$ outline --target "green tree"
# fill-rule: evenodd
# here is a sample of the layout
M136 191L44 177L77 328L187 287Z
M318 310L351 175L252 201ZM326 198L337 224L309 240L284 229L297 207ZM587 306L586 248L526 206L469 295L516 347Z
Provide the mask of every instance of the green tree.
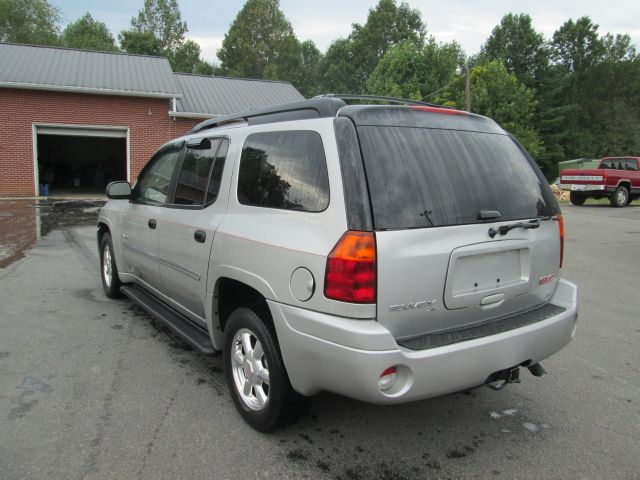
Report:
M186 22L182 20L177 0L145 0L143 9L139 11L137 17L132 18L131 22L134 31L141 33L146 32L152 33L160 42L162 49L169 51L173 51L184 42L184 36L187 31L187 26Z
M279 0L248 0L235 18L229 30L225 35L221 48L217 52L221 65L221 70L228 75L255 78L263 78L289 80L297 79L302 64L301 46L296 38L291 25L279 7Z
M550 104L563 112L564 119L552 130L543 129L543 139L551 145L549 138L557 140L558 146L565 158L596 157L607 155L630 154L640 148L640 104L640 83L637 79L640 72L640 61L628 35L599 35L597 25L588 17L582 17L575 21L569 19L554 33L552 41L552 57L562 74L555 76L562 79L558 94L552 103L546 101L548 86L542 92L541 99L544 104Z
M160 41L152 32L137 32L133 30L128 30L120 32L119 37L121 48L128 53L158 56L165 54Z
M589 17L585 16L575 21L571 19L564 23L553 35L551 43L551 55L553 60L559 63L572 72L579 75L585 72L594 65L600 61L605 53L605 45L598 33L598 25L594 24Z
M360 93L364 91L366 83L376 67L378 63L391 48L404 41L411 41L417 45L422 45L426 34L426 28L421 18L419 10L411 8L404 2L397 6L396 0L379 0L376 6L370 10L365 25L352 24L352 31L348 38L335 41L329 48L325 56L321 69L323 84L326 90L343 93Z
M432 100L433 94L456 79L455 73L456 67L462 63L464 55L460 46L455 42L439 44L431 36L425 44L421 45L409 40L403 42L391 48L380 61L367 82L367 91L372 94L421 100L425 99Z
M321 89L326 93L361 93L362 89L360 82L351 40L347 38L334 40L327 50L320 64L320 71Z
M0 42L9 42L46 45L55 45L58 41L60 18L60 11L45 0L0 0Z
M61 44L67 47L106 51L118 51L114 38L105 23L95 20L88 11L84 16L66 26L60 38Z
M426 28L422 21L420 11L409 7L409 5L403 2L398 6L394 0L380 0L375 8L369 10L367 20L364 25L354 24L351 36L354 54L358 60L362 86L366 82L378 63L389 49L403 41L409 40L421 46L425 36Z
M187 40L178 46L174 51L169 54L169 58L173 71L185 73L195 73L209 75L213 75L213 66L200 58L201 52L200 46L192 40Z
M515 136L531 154L534 158L538 159L544 151L544 147L533 124L534 114L537 104L534 91L518 81L517 77L512 73L499 61L493 61L486 64L473 67L470 73L471 79L472 111L490 117ZM453 100L458 108L463 108L465 104L464 82L454 82L447 93Z
M322 92L321 91L319 72L323 56L313 41L308 40L301 43L301 50L302 62L300 76L298 82L298 87L301 93L307 97L312 97Z
M510 13L502 17L500 24L496 26L482 48L478 59L479 63L495 60L501 61L509 71L515 74L519 81L530 87L536 87L538 79L546 68L548 64L548 53L543 35L535 30L532 25L532 18L526 14L514 14Z

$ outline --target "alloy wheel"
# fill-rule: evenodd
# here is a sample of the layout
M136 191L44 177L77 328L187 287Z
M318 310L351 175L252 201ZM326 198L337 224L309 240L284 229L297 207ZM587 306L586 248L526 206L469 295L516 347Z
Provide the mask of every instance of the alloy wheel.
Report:
M231 362L235 386L240 398L249 409L256 411L262 410L267 404L269 400L270 382L268 364L261 342L251 330L244 328L237 331L234 336L231 351Z

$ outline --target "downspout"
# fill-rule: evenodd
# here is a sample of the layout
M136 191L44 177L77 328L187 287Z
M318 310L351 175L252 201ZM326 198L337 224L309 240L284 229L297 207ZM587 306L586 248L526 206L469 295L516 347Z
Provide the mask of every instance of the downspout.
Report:
M171 113L177 113L177 100L175 96L173 97L172 98L172 109L170 113L171 116ZM176 119L175 115L172 116L172 117L172 118L175 123Z

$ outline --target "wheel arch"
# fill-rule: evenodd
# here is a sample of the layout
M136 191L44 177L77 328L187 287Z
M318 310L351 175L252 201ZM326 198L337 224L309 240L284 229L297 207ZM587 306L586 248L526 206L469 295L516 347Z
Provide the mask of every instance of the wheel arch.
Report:
M98 249L100 249L102 239L105 233L107 233L111 234L111 231L109 226L106 222L99 220L97 226L97 237Z
M256 277L246 276L241 277L234 275L224 275L217 278L214 285L211 315L210 331L214 347L221 350L224 345L224 331L230 314L237 308L243 306L252 308L265 322L266 326L270 329L277 341L277 337L273 322L271 312L267 302L267 298L273 298L273 292L264 281L258 281Z

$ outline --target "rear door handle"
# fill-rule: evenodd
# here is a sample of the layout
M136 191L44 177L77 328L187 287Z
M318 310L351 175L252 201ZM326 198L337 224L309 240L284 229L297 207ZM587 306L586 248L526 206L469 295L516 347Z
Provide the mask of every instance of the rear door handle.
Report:
M196 242L200 243L204 243L206 240L206 232L202 230L196 230L194 233L194 238Z
M148 227L151 229L156 229L157 223L158 222L154 219L149 219L148 223Z

